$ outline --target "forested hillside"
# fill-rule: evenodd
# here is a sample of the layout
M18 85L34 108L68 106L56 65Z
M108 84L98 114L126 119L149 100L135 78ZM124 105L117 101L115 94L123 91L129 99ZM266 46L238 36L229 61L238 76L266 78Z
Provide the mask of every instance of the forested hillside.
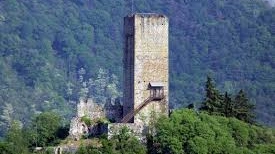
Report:
M262 1L266 2L271 6L275 6L275 0L264 0Z
M75 103L80 95L88 95L100 103L104 103L108 97L121 97L121 92L123 40L122 36L123 24L123 17L131 12L131 1L117 0L108 1L92 0L6 0L0 2L0 116L0 133L4 133L14 119L20 120L24 124L29 122L31 115L43 111L53 110L65 117L70 117L74 112ZM275 126L275 10L260 0L240 0L236 1L218 0L149 0L135 0L134 12L150 12L163 13L170 18L170 98L172 107L185 106L190 103L201 102L204 95L203 86L208 74L217 81L218 88L233 93L242 88L247 92L251 102L256 104L258 120L262 123Z

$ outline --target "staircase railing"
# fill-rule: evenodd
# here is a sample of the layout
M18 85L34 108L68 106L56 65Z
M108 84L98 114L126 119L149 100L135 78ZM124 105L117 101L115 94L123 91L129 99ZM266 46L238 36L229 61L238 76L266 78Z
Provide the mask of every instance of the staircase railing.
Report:
M138 113L141 109L147 105L152 101L155 100L155 97L149 96L151 97L149 97L145 100L140 105L134 109L132 109L126 116L125 115L121 121L122 123L126 123L129 122L130 119ZM162 99L165 97L163 96L161 99Z

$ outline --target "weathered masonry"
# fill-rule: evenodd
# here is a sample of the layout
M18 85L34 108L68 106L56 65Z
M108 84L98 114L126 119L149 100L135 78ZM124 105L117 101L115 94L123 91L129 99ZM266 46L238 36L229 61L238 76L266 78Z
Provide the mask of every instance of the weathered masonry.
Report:
M124 18L124 34L125 40L124 57L123 61L124 65L124 93L123 116L122 123L148 123L153 116L161 114L168 114L168 89L169 85L168 72L168 34L168 19L165 15L149 13L151 14L142 13L130 15Z
M106 133L110 137L117 133L123 127L127 127L142 141L146 141L146 134L151 131L150 123L161 115L168 115L168 99L169 94L168 90L169 86L168 69L168 19L166 16L159 14L148 13L131 14L124 18L124 36L125 44L123 61L124 65L124 90L123 105L122 107L118 100L114 105L111 101L102 106L93 102L91 98L81 98L77 107L78 115L71 120L70 134L71 138L75 140L80 139L82 135L94 135L94 136ZM114 123L101 124L99 119L108 119ZM95 122L91 125L85 123L85 117Z

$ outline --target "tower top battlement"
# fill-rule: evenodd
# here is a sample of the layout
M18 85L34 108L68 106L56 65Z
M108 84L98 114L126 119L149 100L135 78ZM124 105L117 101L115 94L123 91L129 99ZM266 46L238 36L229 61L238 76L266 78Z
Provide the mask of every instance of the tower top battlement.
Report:
M164 14L150 13L133 13L135 14L130 14L127 16L125 17L132 17L136 16L143 17L148 17L146 18L151 17L158 17L167 18Z

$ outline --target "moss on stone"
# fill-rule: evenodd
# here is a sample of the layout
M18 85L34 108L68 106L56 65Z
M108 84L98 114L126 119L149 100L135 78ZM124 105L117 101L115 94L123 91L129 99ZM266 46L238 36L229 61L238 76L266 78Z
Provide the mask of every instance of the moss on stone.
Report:
M81 116L81 121L85 123L88 127L92 125L93 121L87 116L86 115L82 117Z

